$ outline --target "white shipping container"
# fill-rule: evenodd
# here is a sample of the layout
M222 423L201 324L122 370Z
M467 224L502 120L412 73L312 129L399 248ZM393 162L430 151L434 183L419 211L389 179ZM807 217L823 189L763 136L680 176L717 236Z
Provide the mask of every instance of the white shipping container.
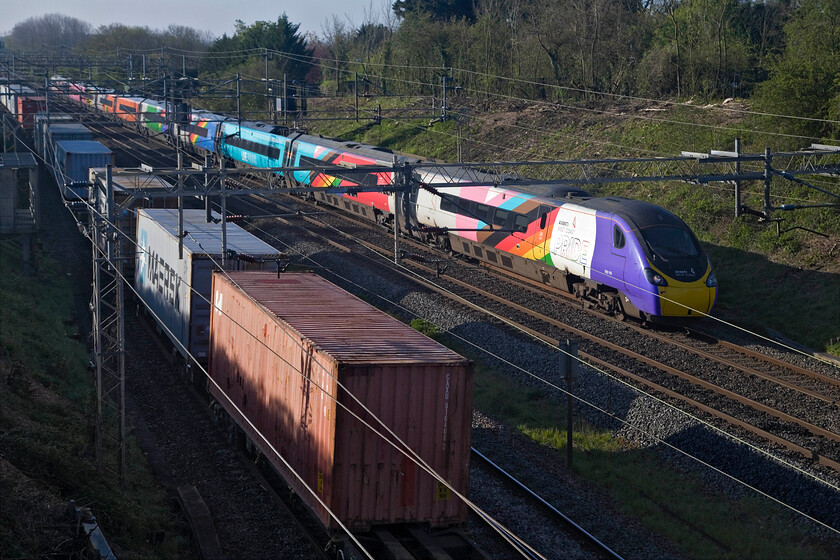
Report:
M178 351L190 362L186 351L199 361L205 361L208 354L212 271L221 264L223 252L222 225L218 214L213 213L214 222L207 223L205 210L184 209L183 258L179 258L178 209L138 209L137 214L137 261L135 269L135 287L141 299L154 315ZM235 224L226 223L226 249L228 253L225 263L225 270L276 270L276 264L281 255L277 250Z

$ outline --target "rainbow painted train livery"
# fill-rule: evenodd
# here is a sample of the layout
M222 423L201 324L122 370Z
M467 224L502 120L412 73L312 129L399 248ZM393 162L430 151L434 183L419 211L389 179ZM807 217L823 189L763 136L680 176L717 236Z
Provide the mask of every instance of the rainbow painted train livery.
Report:
M464 183L456 179L458 166L452 164L446 176L416 166L409 193L361 192L349 194L315 193L318 200L393 228L395 204L400 204L400 230L447 251L468 256L575 294L584 304L621 318L631 316L647 322L709 315L717 298L717 280L706 253L689 227L678 217L656 204L620 197L593 197L575 188L507 184L495 187L492 180ZM101 92L90 94L85 103L102 112L108 112L151 133L167 135L196 152L255 167L300 167L300 171L285 173L290 186L337 187L392 185L392 172L364 173L364 166L391 166L407 162L419 163L422 159L371 146L307 135L278 125L238 120L201 110L186 111L162 102ZM312 165L338 165L355 170L338 177L311 170Z

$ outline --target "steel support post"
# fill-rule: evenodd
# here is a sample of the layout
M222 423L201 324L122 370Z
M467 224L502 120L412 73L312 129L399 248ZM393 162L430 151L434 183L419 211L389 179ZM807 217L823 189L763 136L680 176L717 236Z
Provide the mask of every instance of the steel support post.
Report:
M578 354L578 343L567 338L566 341L558 344L560 352L560 370L566 381L567 407L566 421L567 437L567 464L570 469L572 465L573 455L573 381L577 374Z
M93 257L93 300L91 304L96 378L96 405L95 438L96 461L99 467L116 474L122 486L125 481L126 443L125 396L124 290L122 272L121 249L122 239L114 222L115 217L111 166L107 166L106 173L105 209L101 214L97 202L97 186L92 187L89 195Z

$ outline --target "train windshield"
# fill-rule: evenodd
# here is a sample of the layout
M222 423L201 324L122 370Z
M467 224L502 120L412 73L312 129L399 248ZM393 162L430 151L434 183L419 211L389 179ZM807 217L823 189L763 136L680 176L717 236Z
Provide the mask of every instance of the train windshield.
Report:
M670 226L656 226L643 229L642 235L653 254L666 260L675 259L695 258L703 253L689 230Z

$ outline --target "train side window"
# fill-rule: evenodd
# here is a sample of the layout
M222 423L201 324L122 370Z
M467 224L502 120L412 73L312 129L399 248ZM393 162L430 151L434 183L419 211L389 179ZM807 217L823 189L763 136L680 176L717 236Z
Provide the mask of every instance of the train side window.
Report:
M485 204L480 203L476 205L476 209L474 215L475 218L485 223L489 223L491 219L490 213L491 207Z
M453 195L446 194L442 194L441 197L440 210L448 212L457 213L457 206Z
M514 221L514 227L517 231L522 232L526 232L530 221L528 217L524 215L520 214L516 214Z
M625 237L623 232L618 225L614 225L614 247L621 250L625 245Z
M510 213L509 211L498 208L495 211L493 218L493 225L498 226L503 226L507 223L508 216Z

